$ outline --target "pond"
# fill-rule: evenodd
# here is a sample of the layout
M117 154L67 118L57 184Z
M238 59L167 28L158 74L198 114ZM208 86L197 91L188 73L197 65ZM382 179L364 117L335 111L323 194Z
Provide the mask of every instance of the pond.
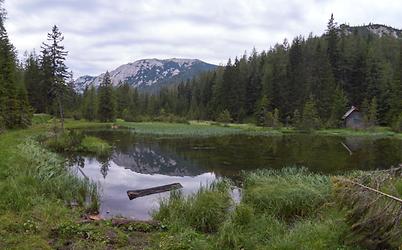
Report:
M197 191L201 185L207 185L218 178L224 177L232 179L236 184L242 171L249 171L266 168L271 169L278 169L288 166L303 166L314 172L333 174L357 169L366 170L385 169L402 162L402 140L387 138L349 137L349 138L329 136L313 136L305 134L297 134L278 136L257 136L235 135L207 138L191 138L139 136L129 130L88 130L83 133L104 139L114 146L113 152L106 156L96 157L84 155L73 155L70 163L81 178L83 174L99 184L101 197L101 213L102 217L121 216L129 218L144 220L150 219L150 213L157 208L159 199L170 196L168 192L141 197L133 200L128 200L127 190L143 189L177 182L182 184L184 194L189 194ZM238 196L238 190L234 189L233 195Z

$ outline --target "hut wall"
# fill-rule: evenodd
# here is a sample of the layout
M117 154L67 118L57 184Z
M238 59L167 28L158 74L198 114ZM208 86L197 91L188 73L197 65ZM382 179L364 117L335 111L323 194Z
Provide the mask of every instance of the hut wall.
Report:
M359 112L355 111L346 118L346 125L345 123L346 128L359 129L365 128L364 127L364 123L362 114Z

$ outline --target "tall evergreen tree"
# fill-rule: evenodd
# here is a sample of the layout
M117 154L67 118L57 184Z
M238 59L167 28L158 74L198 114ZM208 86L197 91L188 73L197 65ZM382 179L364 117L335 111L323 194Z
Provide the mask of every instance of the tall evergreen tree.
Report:
M64 116L63 97L67 91L67 83L66 81L69 77L69 73L65 64L66 57L68 53L61 44L64 39L62 34L55 24L52 29L51 33L48 33L47 38L48 43L43 42L42 47L42 66L46 66L48 71L44 76L45 77L44 81L48 83L51 86L48 86L48 95L51 101L55 102L58 107L61 123L62 130L64 130Z
M338 42L337 23L335 22L333 14L331 14L331 16L328 22L326 33L327 47L327 52L330 64L331 64L335 78L339 81L339 73L338 75L339 70L338 65L339 67L339 57Z
M5 15L5 11L3 8L3 1L0 1L0 131L2 127L9 128L21 127L28 126L31 121L31 110L28 105L25 87L22 82L18 82L16 53L13 46L10 42L4 25Z
M82 109L81 111L84 118L90 121L92 121L96 119L97 110L96 91L95 87L93 85L85 90L83 94Z
M302 115L301 122L299 125L299 128L307 131L320 128L321 126L321 121L318 115L318 113L315 102L312 96L310 96L310 97L306 102L304 106Z
M99 87L98 92L98 117L100 121L105 122L110 122L115 121L116 117L116 103L112 84L109 72L107 72L104 76L103 80Z
M340 127L343 123L341 119L341 118L347 109L348 101L346 96L343 90L338 86L336 88L332 97L331 114L330 112L331 115L329 120L327 124L330 127Z
M36 113L42 113L46 111L45 105L43 102L43 95L40 84L41 80L41 76L40 65L39 59L35 53L36 52L31 52L28 56L25 62L24 69L24 82L27 89L28 95L28 99L30 104L33 108Z

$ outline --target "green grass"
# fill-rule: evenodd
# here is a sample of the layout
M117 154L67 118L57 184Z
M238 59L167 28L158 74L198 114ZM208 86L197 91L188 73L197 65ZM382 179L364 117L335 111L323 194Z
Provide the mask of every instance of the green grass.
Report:
M47 235L50 229L59 219L68 217L76 213L66 206L73 200L82 204L82 210L85 210L85 198L94 191L92 185L76 178L67 171L62 158L44 149L36 142L28 138L44 131L42 127L31 129L10 131L0 135L0 208L2 212L0 216L1 223L0 230L0 249L12 248L17 249L40 248L49 248Z
M170 230L179 232L184 228L189 228L198 232L211 233L217 231L220 225L225 219L228 210L231 204L231 199L228 192L228 183L221 181L223 182L214 183L206 187L201 187L195 195L186 198L180 191L171 193L170 199L165 199L161 201L159 210L154 214L154 218L160 221L171 229Z
M50 123L52 119L52 116L48 114L34 114L32 120L32 124L34 125Z
M81 131L76 130L72 130L67 130L63 133L52 134L43 134L37 137L38 141L43 142L46 146L54 151L59 152L78 152L98 155L102 155L109 154L113 148L107 142L99 138L92 136L84 136Z
M316 210L327 201L331 193L331 188L329 176L318 175L309 173L306 169L286 168L279 171L263 170L247 175L245 182L243 198L245 202L251 205L258 211L270 211L270 213L283 219L289 219L302 216L308 216Z
M333 197L331 183L328 176L310 173L303 169L285 169L281 171L261 171L245 175L243 195L240 205L235 205L229 195L229 184L225 182L216 183L209 187L204 187L194 195L188 197L176 192L170 200L163 200L159 210L153 216L161 222L161 227L152 227L137 224L120 227L112 225L110 221L85 224L80 222L82 215L98 206L96 187L90 183L75 177L65 168L64 159L58 155L43 148L41 144L32 139L52 131L53 122L44 118L30 129L9 131L0 135L0 249L48 249L68 247L74 249L143 248L148 246L152 236L152 248L157 249L357 249L345 241L346 235L351 235L350 226L346 221L346 211L340 209ZM133 129L137 134L164 136L214 136L238 134L263 135L280 135L284 133L295 133L290 129L275 130L248 125L232 125L224 126L207 123L193 122L189 124L153 123L129 123L117 120L118 126ZM361 136L378 136L381 132L393 137L400 134L388 134L388 130L381 129L370 133L345 130L332 130L315 132L320 135L338 135L347 134ZM82 137L79 144L88 151L102 151L109 148L103 141L93 137ZM66 128L109 128L112 124L67 120ZM401 195L402 184L399 179L393 181L391 186L385 187ZM70 207L71 202L78 203L79 207ZM93 202L88 204L88 198L92 198Z
M114 226L109 221L85 224L80 223L82 215L92 210L97 210L98 202L98 196L96 186L87 181L77 178L69 172L64 163L64 159L58 155L49 151L32 138L47 132L52 125L46 124L36 125L29 129L8 131L0 135L0 230L0 249L50 249L70 247L74 249L106 249L123 247L131 247L141 249L147 246L151 234L160 228L154 228L144 233L142 227L135 225L124 228ZM78 203L79 207L71 206L71 202ZM67 127L73 127L69 123Z
M288 134L296 134L300 132L292 128L280 128L276 129L272 128L260 127L253 124L229 124L223 125L218 123L205 121L192 121L188 124L178 123L148 122L129 122L119 121L115 123L122 127L133 129L137 134L164 136L188 136L193 137L220 136L240 134L255 136L272 136ZM402 139L402 133L396 133L385 127L378 127L373 129L367 130L337 129L323 129L314 131L311 133L315 135L332 136L383 137L390 137Z
M393 137L397 138L402 139L402 133L397 133L391 130L390 128L386 127L376 127L371 129L363 130L356 130L343 128L341 129L324 129L316 131L315 130L315 134L319 135L340 136L349 136L370 137Z
M196 122L191 122L190 124L176 123L148 122L134 123L136 122L116 122L119 126L128 128L133 129L135 133L145 135L170 136L178 136L201 137L221 136L230 135L242 134L255 135L281 135L283 132L271 129L254 127L240 126L229 125L227 126L217 124Z
M82 139L80 147L82 151L92 153L96 153L94 154L101 155L110 152L111 148L112 148L108 143L101 139L96 137L90 136L86 136Z
M70 129L89 128L105 128L109 129L114 124L121 128L126 128L133 129L138 134L145 135L168 136L210 137L215 136L220 136L241 134L254 136L271 136L298 133L302 133L290 127L276 128L278 129L255 126L255 124L237 124L231 123L226 125L208 121L190 121L188 124L184 123L150 122L126 122L120 119L113 123L89 122L90 121L80 120L66 119L65 127ZM402 139L402 133L393 132L389 127L376 127L368 130L357 130L341 128L342 129L322 129L311 132L316 135L331 136L346 136L369 137L390 137ZM52 124L51 119L47 124L48 128Z
M349 232L349 228L345 221L345 213L337 208L331 201L331 183L328 177L309 173L304 169L289 168L279 171L263 171L247 174L245 179L243 197L239 205L228 207L229 203L225 199L228 189L205 188L193 196L185 197L175 194L170 201L163 200L159 211L153 216L161 221L168 231L154 235L153 245L155 249L310 249L355 249L354 246L349 246L343 241ZM214 226L214 230L206 230L202 227L207 223Z

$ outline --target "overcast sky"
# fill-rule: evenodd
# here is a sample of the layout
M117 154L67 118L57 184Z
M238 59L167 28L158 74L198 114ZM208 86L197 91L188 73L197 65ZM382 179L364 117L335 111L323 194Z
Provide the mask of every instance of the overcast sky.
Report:
M335 19L338 23L347 23L354 25L373 23L387 24L397 28L402 28L401 18L402 8L402 0L285 0L116 0L4 0L8 15L6 26L11 40L21 55L26 50L39 49L41 42L46 39L46 35L54 24L58 25L65 37L64 45L69 52L68 65L76 77L84 74L97 75L107 70L111 70L122 64L145 58L195 58L217 64L225 64L228 58L243 54L245 50L249 51L254 47L259 51L268 49L277 42L282 42L284 38L292 39L295 35L321 34L324 30L331 13L334 13Z

